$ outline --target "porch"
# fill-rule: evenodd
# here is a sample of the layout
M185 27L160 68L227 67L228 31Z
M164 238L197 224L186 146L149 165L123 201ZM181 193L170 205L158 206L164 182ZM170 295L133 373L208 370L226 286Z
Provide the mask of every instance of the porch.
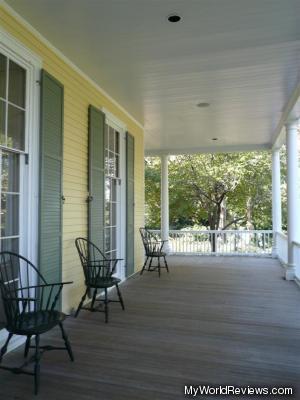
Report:
M66 324L73 347L76 363L72 364L63 352L50 352L44 358L42 364L41 398L45 400L127 399L133 400L156 399L183 399L184 384L203 384L218 385L225 384L263 386L292 386L299 391L300 321L299 305L300 291L295 282L282 280L282 269L277 259L245 257L169 256L170 274L163 273L159 280L156 273L146 273L142 276L136 275L124 282L122 289L126 303L125 313L116 303L112 308L110 324L104 324L103 314L83 312L78 319L69 318ZM1 396L7 400L14 399L23 400L33 398L31 378L20 375L17 380L13 374L3 372L0 377L6 382L1 387ZM22 356L22 348L6 356L6 362L18 362ZM56 331L46 337L53 344L58 344L60 336Z

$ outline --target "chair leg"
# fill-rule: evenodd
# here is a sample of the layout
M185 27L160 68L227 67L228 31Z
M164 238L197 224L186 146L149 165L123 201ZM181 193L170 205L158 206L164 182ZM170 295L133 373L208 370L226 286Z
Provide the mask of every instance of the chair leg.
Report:
M80 303L75 314L75 317L76 319L82 307L88 292L88 288L87 288L85 293L82 298Z
M123 300L118 284L116 284L116 287L119 299L120 302L123 310L125 310L125 308Z
M160 258L159 256L158 259L158 274L160 278L161 273Z
M168 265L166 259L166 258L167 257L163 256L166 269L169 274L169 270Z
M0 364L2 361L2 359L5 354L7 351L8 345L13 335L12 333L9 333L8 337L4 345L1 349L0 354Z
M35 338L35 358L34 377L35 395L37 395L39 390L40 382L40 357L41 357L39 344L40 340L40 335L36 335Z
M150 261L148 268L148 271L150 271L152 265L153 257L152 258L151 256Z
M141 273L140 271L140 275L142 275L146 267L148 259L150 258L147 256L142 268Z
M26 341L24 353L24 358L27 358L30 346L31 336L32 335L28 335Z
M71 360L72 361L74 361L74 357L73 353L72 348L67 335L64 329L62 321L61 323L60 321L59 326L61 330L63 341L64 339L65 346Z
M94 305L96 300L97 290L96 288L94 291L94 292L91 304L90 310L93 311L94 311Z
M109 322L108 321L108 299L107 292L107 288L103 289L105 290L105 297L104 301L105 309L105 323Z

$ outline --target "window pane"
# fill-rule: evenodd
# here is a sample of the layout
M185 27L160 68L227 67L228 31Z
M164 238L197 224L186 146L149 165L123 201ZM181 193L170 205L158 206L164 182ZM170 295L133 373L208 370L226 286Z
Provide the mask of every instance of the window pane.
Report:
M105 231L105 250L106 252L110 250L110 232L111 228L106 228Z
M111 203L112 206L111 215L112 213L111 218L111 225L116 226L116 203Z
M19 234L19 195L2 193L1 196L1 237L10 236L14 236Z
M104 148L107 149L108 145L108 126L109 125L105 124L104 137Z
M1 180L1 187L3 192L19 192L19 155L12 153L2 151Z
M117 197L117 182L114 178L112 181L111 199L111 201L115 201L117 200L116 195Z
M110 225L110 204L111 203L107 202L105 204L105 225L108 226Z
M106 202L110 200L111 184L111 180L107 178L105 180L105 200Z
M9 101L21 107L25 108L25 89L26 75L26 71L21 67L12 61L10 59L9 64L9 95L8 97Z
M115 152L118 153L119 153L119 132L115 131Z
M0 144L5 145L6 145L5 132L5 114L6 106L5 102L4 102L0 100Z
M115 177L119 177L119 157L117 154L115 157Z
M109 127L109 149L110 151L114 151L114 129L111 127Z
M9 104L8 109L8 117L7 140L7 147L16 148L14 149L24 150L25 144L25 112Z
M108 151L105 151L105 158L104 162L105 166L104 165L105 171L105 175L108 175L109 167Z
M15 239L1 239L0 242L0 251L9 251L17 253L19 253L19 239L17 238L13 238Z
M7 76L6 78L7 66L7 59L4 55L0 54L0 97L5 98L6 98L6 82Z
M112 236L111 250L115 250L116 248L116 228L112 228L111 234Z
M115 176L115 162L114 153L110 152L109 153L109 170L108 172L109 176Z

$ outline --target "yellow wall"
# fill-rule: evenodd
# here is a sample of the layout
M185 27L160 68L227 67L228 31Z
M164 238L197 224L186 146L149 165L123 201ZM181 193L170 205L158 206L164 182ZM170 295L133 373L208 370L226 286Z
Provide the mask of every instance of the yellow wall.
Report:
M63 210L63 280L73 280L74 284L64 290L63 305L65 310L69 310L78 304L79 299L83 293L83 275L74 244L74 239L79 236L87 236L87 206L86 202L87 192L87 146L88 132L87 119L89 103L99 108L104 107L127 126L128 131L135 137L135 220L136 227L135 236L135 269L139 269L143 260L143 253L141 241L139 237L138 228L144 224L144 153L143 130L108 98L65 62L35 35L0 6L0 26L34 52L42 58L44 68L64 85L65 106L64 111L64 195L66 199Z

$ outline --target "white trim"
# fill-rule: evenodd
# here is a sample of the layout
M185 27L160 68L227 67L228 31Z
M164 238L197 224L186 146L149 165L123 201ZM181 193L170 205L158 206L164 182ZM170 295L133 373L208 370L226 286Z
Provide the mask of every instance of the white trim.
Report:
M23 243L20 243L20 253L26 256L35 264L37 263L38 241L38 193L39 137L39 106L40 92L38 82L40 78L40 72L42 64L41 59L25 47L12 36L0 27L0 52L14 61L26 70L26 118L25 127L26 137L25 146L25 152L19 152L20 154L21 169L23 169L23 178L20 183L21 186L26 180L28 184L23 186L23 192L20 201L26 203L27 214L21 211L20 220L20 235L23 239ZM13 338L12 343L9 347L10 350L22 344L24 341L22 337ZM7 334L6 329L0 332L0 347ZM29 152L29 163L25 165L25 153Z
M101 110L105 115L106 122L113 128L119 131L121 130L121 131L125 132L127 129L127 125L120 120L113 114L104 107L101 107Z
M3 47L3 51L9 56L7 57L16 58L19 63L23 61L26 65L32 65L41 68L42 64L42 59L33 52L27 48L12 35L5 30L0 26L0 48L2 52L2 45Z
M179 149L177 148L155 149L145 149L145 156L175 155L189 154L204 153L223 153L246 152L267 150L271 150L271 144L251 144L249 145L232 146L228 146L200 147L202 146L191 148L183 148Z
M68 58L59 50L47 39L27 21L11 7L3 0L1 0L0 5L12 16L27 29L38 39L59 57L69 66L88 82L97 90L103 94L106 97L115 105L129 118L139 127L144 130L144 125L136 119L121 105L102 88L92 79L75 64Z
M122 269L121 278L122 280L126 279L126 127L120 133L120 176L121 180L120 197L120 224L121 230L120 234L121 238L120 242L121 248L120 246L121 253L120 258L124 258L121 262Z

